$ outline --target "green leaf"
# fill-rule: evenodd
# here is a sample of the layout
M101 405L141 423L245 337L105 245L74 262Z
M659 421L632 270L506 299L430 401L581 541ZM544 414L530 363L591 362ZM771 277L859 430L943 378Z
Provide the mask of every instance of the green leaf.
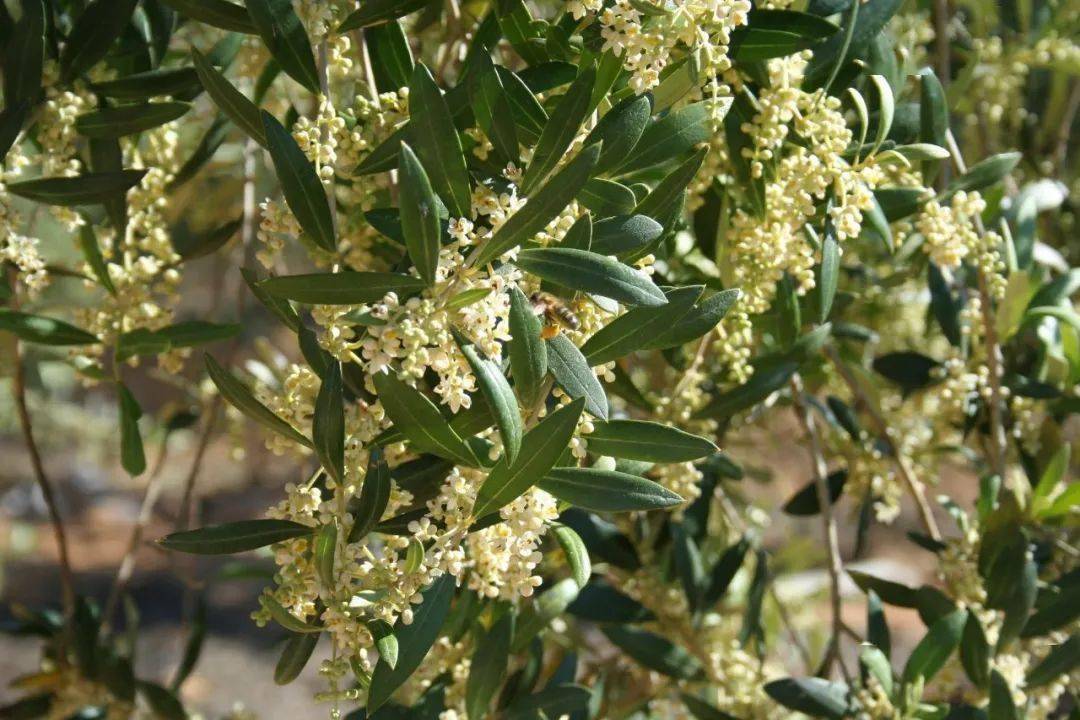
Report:
M594 422L594 431L586 436L590 453L620 458L659 463L675 463L692 461L719 451L710 440L660 423L637 420L614 420L606 422Z
M391 670L396 668L400 652L400 646L392 627L386 621L380 620L367 621L367 627L373 638L381 661L384 661Z
M667 331L648 344L644 349L662 349L676 347L701 337L714 329L738 300L741 294L739 290L733 289L719 292L704 300L689 311Z
M714 707L705 701L684 692L680 696L683 702L692 715L698 720L737 720L734 717Z
M566 450L574 433L584 405L584 401L576 400L552 413L524 435L517 459L512 464L505 455L496 463L479 489L471 514L476 519L495 512L518 497L544 478Z
M1027 673L1026 682L1026 688L1038 688L1046 685L1055 680L1072 672L1080 663L1080 636L1074 633L1067 640L1053 646L1049 653L1034 667Z
M544 127L523 177L521 188L523 194L530 195L535 187L544 180L563 158L588 114L591 95L596 79L596 68L590 67L581 72L556 106Z
M829 319L838 286L840 263L840 250L835 228L831 221L826 223L824 235L822 242L822 259L819 265L817 284L818 288L818 323L824 323Z
M511 340L509 347L510 366L516 389L523 405L530 408L540 400L539 396L548 370L548 358L547 345L541 337L542 323L533 310L531 303L517 287L513 286L511 290L509 321Z
M399 89L408 85L415 63L408 41L400 22L393 21L365 28L363 34L371 55L376 84L380 92L395 92Z
M519 139L510 97L504 87L500 76L491 60L490 54L485 50L476 52L476 67L468 77L468 89L473 111L478 125L493 144L501 162L511 162L518 163L520 159Z
M800 364L798 360L784 356L763 358L752 364L755 371L748 382L731 390L715 396L708 404L696 413L697 417L726 418L753 406L769 397L773 393L785 387L792 376L798 369Z
M209 555L229 554L253 550L280 542L312 535L315 529L289 520L267 519L259 519L233 522L170 534L157 542L167 549L187 553Z
M33 201L60 206L69 206L100 204L123 193L140 182L147 170L126 169L115 172L89 173L72 177L59 177L41 178L8 184L7 189L10 193Z
M189 716L175 694L167 688L150 682L140 680L135 682L138 689L152 710L154 717L163 720L186 720Z
M268 148L288 205L304 232L312 238L317 245L331 253L336 252L337 246L332 215L324 188L314 168L289 132L269 113L262 111L261 115Z
M260 602L274 620L285 629L295 633L309 633L317 635L323 631L322 627L305 621L297 617L288 610L269 594L265 594L260 598Z
M633 212L637 202L636 197L630 188L617 182L601 178L594 178L589 180L579 194L577 199L590 211L600 217L608 217L614 215L627 215Z
M254 35L258 33L248 13L244 7L225 0L161 0L166 4L181 14L205 24L225 30Z
M326 470L339 484L344 482L345 470L345 424L342 373L340 363L332 362L323 377L314 407L313 424L312 430L315 449L321 463Z
M146 462L142 440L138 426L138 420L142 415L142 411L137 401L124 384L118 384L117 388L119 405L121 440L121 463L126 472L134 477L143 473L146 468Z
M984 189L1000 181L1012 172L1019 162L1022 156L1020 152L1007 152L994 155L984 159L969 168L966 173L950 183L943 197L948 198L958 192L963 191L967 192Z
M821 509L817 492L816 481L811 480L792 496L782 508L785 513L795 516L811 516L819 514ZM847 479L847 468L842 468L829 474L826 480L827 489L830 502L834 502L840 497Z
M644 630L623 625L601 627L610 641L636 662L645 667L677 679L690 679L697 675L701 669L697 660L684 649L659 636Z
M420 290L426 285L419 277L394 273L370 272L342 272L330 274L321 273L275 277L259 282L258 286L269 295L307 304L354 305L377 302L383 299L387 293L411 294Z
M488 631L479 638L471 662L465 692L465 704L468 717L482 718L487 715L492 700L505 678L510 662L510 648L514 632L515 616L512 611L507 611Z
M745 557L750 548L750 543L747 538L743 537L725 550L712 568L708 585L704 594L703 603L704 608L710 608L718 602L728 590L735 576L744 563Z
M383 372L372 376L379 399L387 415L418 452L428 452L468 466L476 466L478 462L470 446L454 431L435 405L423 393L407 384L392 374Z
M960 609L952 612L933 623L929 628L927 633L914 649L904 669L903 678L905 683L913 682L918 677L922 677L927 683L935 676L959 644L967 617L967 610Z
M659 165L679 156L711 138L714 131L713 111L709 107L711 101L704 101L689 105L671 112L645 129L635 147L636 152L627 156L625 161L617 167L616 174L624 175Z
M273 314L295 333L300 333L302 327L300 319L295 310L287 299L283 299L273 296L262 287L255 272L247 268L240 268L241 275L252 294Z
M633 214L607 218L594 224L593 241L589 250L602 255L628 255L641 250L657 240L664 231L664 227L654 219L644 214Z
M185 681L191 674L195 668L201 653L207 632L206 602L204 593L197 593L195 599L195 605L191 615L189 632L181 661L174 675L169 687L174 692L178 691Z
M388 504L392 487L390 471L381 448L375 447L370 450L368 463L360 495L349 503L349 511L354 520L348 539L349 544L358 542L370 532L382 518Z
M429 4L429 0L368 0L359 8L347 16L337 29L337 34L343 34L351 30L368 27L392 21L418 10Z
M565 555L573 577L580 588L584 588L588 582L592 572L591 562L587 547L578 533L568 526L556 523L552 528L552 533Z
M522 244L541 231L566 208L588 181L601 151L601 145L592 145L580 151L577 156L552 177L485 242L474 265L482 266L494 260L508 251Z
M599 142L603 142L603 149L594 172L600 174L607 172L626 160L638 144L652 114L652 100L648 94L630 96L617 104L602 117L587 137L583 145L587 146Z
M816 15L789 10L773 10L756 8L749 14L747 25L735 29L731 35L730 56L738 62L751 62L790 55L809 48L837 33L839 29L836 25Z
M83 256L97 280L109 293L115 295L116 290L109 274L107 266L92 226L88 223L82 226L79 231L79 238L80 246Z
M689 313L702 290L702 286L692 286L667 292L668 303L659 307L649 307L635 308L615 319L595 333L581 348L581 352L591 366L604 364L625 356L632 352L646 348L668 332Z
M574 578L566 578L557 582L543 592L530 604L526 605L518 619L511 649L515 654L525 649L536 635L547 627L552 621L561 616L578 596L579 588Z
M159 354L175 348L185 348L235 337L242 330L239 324L218 324L202 321L185 321L153 331L142 328L125 333L118 338L116 348L116 358L120 361L140 355Z
M22 103L35 104L41 92L42 73L44 58L46 22L45 8L42 0L24 0L21 4L21 15L8 30L7 46L3 54L3 91L5 108L13 108Z
M409 87L409 114L410 118L408 134L433 187L445 204L452 217L465 217L469 215L471 206L471 191L468 172L459 137L447 102L427 67L421 63L417 63Z
M139 133L175 120L185 114L191 107L188 103L169 101L122 105L81 114L76 118L75 125L76 130L85 137L96 138L117 138Z
M247 0L247 7L251 20L270 53L284 71L313 94L319 92L319 76L306 30L294 10L291 0Z
M989 681L991 651L981 623L976 614L970 613L967 618L962 632L959 651L961 663L968 677L977 688L985 688Z
M67 36L67 40L60 55L61 83L69 83L76 77L88 71L105 57L116 39L120 37L129 22L138 0L93 0L84 7Z
M708 152L708 147L703 147L697 151L663 178L638 204L633 212L655 218L664 218L669 216L673 207L681 203L682 194L697 175Z
M196 72L202 85L216 105L228 118L248 136L264 147L269 146L261 114L257 106L226 80L198 50L192 49L192 57Z
M700 551L693 538L681 522L672 525L672 552L676 571L680 579L689 608L692 613L696 613L700 608L705 588L705 571Z
M562 247L523 249L514 262L518 267L545 280L576 290L601 295L626 304L653 307L661 306L668 302L666 296L647 276L630 266L594 252Z
M989 694L989 701L987 709L987 720L1019 720L1019 715L1012 696L1012 691L1004 677L996 669L991 672Z
M902 4L902 0L871 0L857 4L846 2L840 8L848 7L853 8L845 14L844 23L845 31L843 35L837 34L815 49L813 57L807 68L803 86L808 90L824 87L828 90L841 68L860 55L885 26Z
M208 374L224 398L249 418L269 429L308 448L313 448L312 442L258 401L246 386L231 373L219 365L208 353L205 359Z
M924 68L919 72L920 86L920 129L919 138L924 142L944 147L949 127L949 113L947 101L941 82L930 68Z
M812 717L827 718L839 720L847 715L849 705L848 700L848 690L846 686L816 677L806 678L786 678L766 683L763 689L771 698L788 709L804 713Z
M11 332L24 341L51 346L66 346L96 344L100 340L95 336L65 322L42 316L4 309L0 309L0 331Z
M502 440L504 451L509 462L513 464L520 450L524 428L516 397L505 377L499 364L485 357L473 345L459 341L458 344L475 376L481 392L492 412Z
M546 341L549 367L557 383L572 399L585 399L585 410L595 417L604 420L608 419L608 400L603 388L581 351L565 335L559 335Z
M873 366L874 370L888 379L900 386L904 393L909 393L926 387L937 381L935 372L940 365L940 363L924 355L914 352L901 351L885 354L874 359Z
M622 472L599 470L591 468L554 468L548 472L539 484L541 488L558 498L575 506L595 512L615 512L642 511L668 508L684 503L683 498L651 480Z
M311 657L321 635L313 633L304 633L300 634L294 633L289 636L275 669L274 680L279 685L287 685L297 678Z
M372 713L387 702L394 691L402 685L419 666L438 636L449 611L454 592L454 578L449 575L442 575L423 594L423 602L415 608L413 622L396 629L399 648L398 661L394 669L381 657L374 670L368 694L367 710Z
M8 105L0 111L0 158L6 157L9 151L15 142L29 113L31 102L24 100L17 103Z
M434 284L441 244L441 229L438 214L438 201L424 168L410 147L402 141L400 149L399 165L400 221L406 247L417 272L429 286Z

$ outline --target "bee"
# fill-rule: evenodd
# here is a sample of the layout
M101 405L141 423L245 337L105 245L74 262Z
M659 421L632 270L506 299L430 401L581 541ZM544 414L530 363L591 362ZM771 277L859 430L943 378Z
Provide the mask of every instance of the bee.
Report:
M560 299L551 294L544 292L536 292L529 297L534 312L546 320L541 335L545 339L550 339L558 336L563 326L576 331L580 326L580 322L571 309Z

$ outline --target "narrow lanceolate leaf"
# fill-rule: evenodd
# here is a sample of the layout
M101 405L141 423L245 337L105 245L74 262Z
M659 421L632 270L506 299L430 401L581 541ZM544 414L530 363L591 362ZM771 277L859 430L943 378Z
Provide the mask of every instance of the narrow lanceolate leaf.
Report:
M698 720L738 720L733 716L720 710L703 700L683 692L681 698L689 711Z
M680 320L688 314L702 291L702 286L692 286L671 291L667 295L668 303L659 307L649 307L635 308L617 318L594 334L582 347L581 351L590 365L596 366L613 361L635 351L646 348L659 337L672 330Z
M126 100L146 100L164 95L176 95L199 92L201 86L196 69L189 67L177 67L179 68L158 69L126 75L117 79L93 84L94 91L111 98Z
M838 286L840 263L840 251L835 229L832 222L828 221L825 227L825 231L822 243L822 257L818 273L819 302L818 313L818 323L825 323L829 317Z
M391 21L416 11L428 4L430 0L366 0L360 8L348 15L336 31L341 34L354 29L368 27Z
M511 340L509 347L509 355L511 372L518 395L524 407L532 407L538 402L544 379L548 370L548 359L547 346L541 337L542 323L535 313L530 302L516 286L511 289L511 303L509 317Z
M245 8L227 0L163 0L164 3L189 18L211 26L225 30L248 34L257 34L256 28Z
M123 193L140 182L147 170L122 170L114 172L90 173L73 177L59 177L43 178L7 184L7 189L10 193L34 201L53 205L70 206L100 204Z
M23 100L17 103L9 104L0 111L0 157L6 157L8 152L15 142L29 113L31 103L27 100Z
M286 200L302 229L317 245L330 252L335 252L337 246L331 212L325 191L314 168L289 132L269 113L262 111L262 121L269 151Z
M598 418L606 420L608 416L608 401L605 391L580 350L565 335L559 335L547 341L547 351L549 366L556 382L572 398L584 398L586 411Z
M409 88L409 136L433 186L453 217L468 216L471 205L471 189L464 155L451 112L443 95L427 67L418 62L413 73Z
M608 639L635 661L645 667L677 679L690 679L697 675L701 669L697 660L686 650L657 635L641 629L623 625L614 625L601 628Z
M133 477L142 474L146 468L146 462L142 439L138 425L138 421L142 415L142 411L137 401L124 384L117 384L120 415L121 447L121 462L124 469Z
M275 277L259 282L258 286L269 295L308 304L351 305L378 302L391 292L401 295L410 294L420 291L426 284L418 277L394 273L370 272L342 272L333 274L321 273Z
M714 329L740 297L740 290L734 289L719 292L696 305L666 332L647 344L644 349L661 349L675 347L699 338Z
M507 611L479 640L469 668L469 675L466 685L465 700L468 717L482 718L487 716L491 701L502 684L508 670L511 644L514 632L515 616L512 611Z
M273 57L285 72L307 89L316 94L319 90L318 72L306 31L294 10L291 0L248 0L246 4L253 24Z
M119 335L116 346L116 358L120 361L140 355L159 354L174 349L191 347L231 338L239 333L241 326L237 324L220 324L203 321L185 321L153 331L141 328Z
M324 376L315 402L312 433L315 449L321 463L328 473L339 483L344 479L345 429L343 387L341 368L339 362L332 362Z
M175 120L185 114L191 108L188 103L170 101L124 105L102 109L82 114L77 117L75 123L76 130L82 135L92 138L117 138L139 133Z
M258 107L232 85L201 53L193 49L192 57L200 82L219 109L238 127L249 137L253 139L263 147L267 146L266 134Z
M550 178L527 202L524 206L515 212L481 248L475 265L481 266L494 260L508 251L522 244L544 229L552 219L559 215L581 190L592 174L602 147L598 143L585 148L561 170Z
M658 165L680 156L701 143L705 142L712 136L713 112L709 105L711 101L703 101L675 110L651 125L646 129L636 145L636 152L625 158L623 163L616 169L616 174L624 175Z
M270 595L264 595L259 601L277 623L290 632L306 634L311 633L316 635L324 629L320 626L310 623L297 617Z
M475 376L481 392L490 407L500 434L508 461L512 463L516 460L521 444L524 429L516 398L499 364L481 355L474 345L459 343L461 351L465 356Z
M544 279L575 290L601 295L626 304L653 307L664 305L668 300L663 292L647 277L636 269L598 253L570 248L553 247L522 250L514 262L521 269Z
M175 693L160 685L138 679L135 683L140 693L152 711L154 717L164 720L184 720L189 716Z
M51 346L69 346L95 344L100 340L94 335L62 321L47 317L4 309L0 309L0 331L11 332L24 341Z
M67 83L88 70L105 57L114 41L121 35L127 26L138 0L94 0L85 6L69 33L60 57L61 81Z
M553 620L562 615L579 594L579 587L573 578L566 578L557 582L543 592L531 603L525 606L518 619L511 650L516 653L525 649L536 635L550 625Z
M234 522L187 531L174 533L159 540L159 544L168 549L187 553L212 555L237 553L257 549L276 543L312 535L315 529L288 520L268 519L260 519Z
M539 484L541 488L558 498L575 506L595 512L616 512L656 510L675 506L683 503L683 498L655 482L636 475L614 471L608 471L589 468L553 468Z
M521 188L523 193L527 195L552 171L563 158L588 114L591 95L596 78L596 70L590 67L581 72L556 106L547 122L534 150L534 153L524 175Z
M1037 688L1047 684L1060 677L1072 672L1080 663L1080 636L1074 633L1068 639L1052 648L1042 661L1028 671L1026 682L1027 688Z
M372 713L388 701L393 692L407 680L421 663L438 636L448 614L454 593L454 578L449 575L442 575L423 594L423 602L415 608L413 622L396 630L399 648L397 665L393 668L381 657L373 673L368 695L367 710Z
M664 230L663 225L645 214L625 214L614 217L609 217L595 224L590 250L603 255L614 255L623 256L632 255L648 246L660 237Z
M515 499L542 479L551 469L568 446L584 407L583 400L577 400L553 412L523 437L520 452L515 462L510 463L505 456L497 462L478 492L472 512L473 517L479 518L498 510Z
M987 720L1019 720L1020 716L1016 707L1009 684L996 668L991 674L990 680L989 699L987 710Z
M591 560L586 546L579 534L567 525L557 524L552 527L552 532L564 553L574 579L580 588L584 588L592 574Z
M35 103L40 93L44 58L46 15L42 0L27 0L21 3L22 14L11 29L3 59L3 88L5 108L13 108L23 102Z
M966 611L961 609L949 613L932 624L926 634L913 651L904 669L903 676L905 682L911 682L920 677L929 682L945 663L959 644L967 617Z
M836 25L816 15L789 10L756 9L749 15L748 25L737 28L732 34L730 46L732 57L741 62L750 62L789 55L811 47L835 34L839 29Z
M1022 157L1019 152L1008 152L991 156L971 166L965 174L951 182L945 194L946 197L950 197L956 193L962 191L968 192L985 188L998 182L1011 173Z
M434 404L421 392L389 373L379 373L374 376L373 381L381 403L390 419L417 451L431 453L468 466L476 466L477 460L469 446L451 427Z
M599 142L603 142L603 148L595 170L596 174L601 174L624 162L639 141L647 125L652 113L652 102L649 94L631 96L622 101L604 115L587 137L584 144L587 146Z
M271 430L306 447L313 448L311 441L257 400L248 388L230 372L218 364L209 354L205 358L208 374L224 398L231 404L251 419Z
M400 150L399 163L400 221L406 247L417 273L430 285L434 284L441 243L441 229L438 214L438 202L427 173L412 149L403 141Z
M809 677L807 678L786 678L767 683L764 687L766 693L779 704L791 710L804 713L810 717L825 718L836 720L846 717L849 709L847 686L820 678Z
M350 543L358 542L370 532L382 518L388 504L392 485L390 471L381 448L375 447L370 450L368 464L360 495L350 502L349 511L354 521L348 537Z
M275 667L274 678L275 682L280 685L285 685L295 680L306 665L315 649L320 635L313 633L297 633L290 636Z
M590 452L620 458L659 463L672 463L692 461L718 452L718 448L708 439L668 426L653 422L634 420L614 420L594 423L595 430L587 436Z

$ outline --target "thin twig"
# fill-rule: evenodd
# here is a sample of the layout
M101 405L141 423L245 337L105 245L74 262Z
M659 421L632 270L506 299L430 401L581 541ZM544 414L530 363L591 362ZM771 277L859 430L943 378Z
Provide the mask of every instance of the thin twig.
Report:
M941 540L941 534L925 495L922 483L917 479L907 460L891 437L888 426L877 407L871 400L859 382L843 362L834 347L826 345L824 352L848 387L858 407L862 408L871 419L876 435L885 443L888 454L892 459L901 478L916 504L924 530L933 540Z
M53 485L46 472L40 451L34 437L33 426L26 398L26 386L21 343L17 338L14 342L14 370L12 380L12 390L25 446L30 457L35 479L45 503L56 542L60 567L60 578L63 608L66 622L69 626L74 616L76 596L65 527L60 514ZM13 309L19 310L17 275L12 269L10 285L16 290L12 294L11 305ZM66 662L65 654L60 652L61 662Z
M841 578L843 563L839 546L838 534L828 490L828 470L823 449L814 418L806 404L803 395L803 384L799 375L795 374L791 380L792 397L800 420L809 442L823 534L828 556L827 568L830 584L830 592L832 629L825 659L823 663L827 671L833 660L837 662L846 681L850 684L851 679L840 655L840 643L843 630L842 611Z

